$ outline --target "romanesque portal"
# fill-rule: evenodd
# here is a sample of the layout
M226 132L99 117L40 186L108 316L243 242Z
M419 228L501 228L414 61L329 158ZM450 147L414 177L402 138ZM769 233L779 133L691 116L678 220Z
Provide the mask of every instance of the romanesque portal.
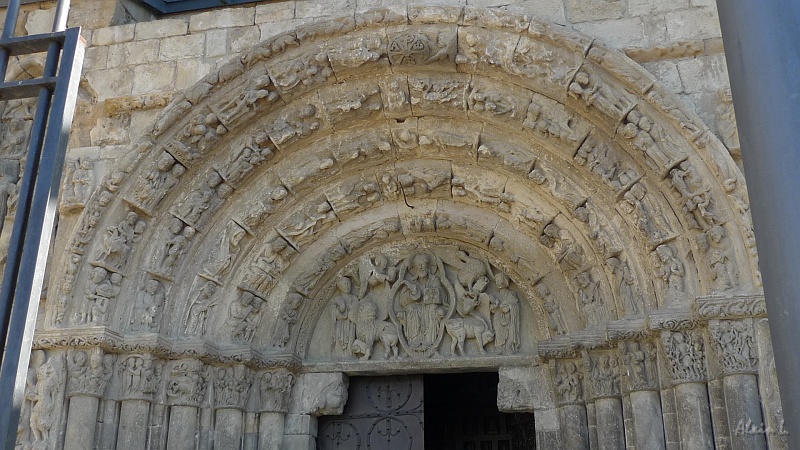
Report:
M410 7L407 17L380 10L303 27L262 43L178 96L88 200L54 268L43 328L38 332L20 441L27 448L93 448L94 436L114 441L117 449L172 448L314 448L317 416L340 413L347 398L347 375L427 373L442 371L499 371L498 406L504 411L534 412L538 448L649 449L782 448L781 422L743 177L720 142L696 116L636 63L592 40L528 18L480 8Z

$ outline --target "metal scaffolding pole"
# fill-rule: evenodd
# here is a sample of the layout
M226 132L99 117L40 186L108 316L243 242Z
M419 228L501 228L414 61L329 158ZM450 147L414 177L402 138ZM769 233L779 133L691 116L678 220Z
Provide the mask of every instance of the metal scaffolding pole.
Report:
M64 31L69 7L69 0L58 0L52 33L14 38L19 9L19 0L10 0L4 29L0 42L0 100L38 97L24 173L20 181L18 206L10 241L9 250L0 296L0 348L4 348L0 376L0 437L5 449L14 449L39 303L56 215L57 198L82 67L84 43L78 27ZM22 81L5 81L9 56L40 53L47 53L43 77Z
M717 0L724 44L732 91L759 255L786 430L789 434L790 448L800 448L800 355L796 347L800 338L800 209L800 82L800 5L795 0Z

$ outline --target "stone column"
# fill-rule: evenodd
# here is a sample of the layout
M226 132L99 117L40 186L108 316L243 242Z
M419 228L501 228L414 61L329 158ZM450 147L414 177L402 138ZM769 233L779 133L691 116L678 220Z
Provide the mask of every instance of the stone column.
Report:
M666 450L664 419L659 392L659 384L656 347L651 342L645 341L643 342L620 342L619 347L626 368L629 391L628 395L633 424L632 429L633 441L637 450Z
M588 419L583 397L582 376L579 366L575 361L551 361L551 368L554 372L553 375L556 403L559 409L559 418L562 434L561 438L564 448L575 450L589 450L589 438Z
M120 382L120 397L121 403L119 425L117 437L117 449L144 450L147 446L147 440L142 438L147 435L152 397L156 390L161 373L161 365L156 363L152 355L146 354L124 355L118 359L117 370Z
M662 410L664 431L666 447L667 450L681 450L680 435L678 428L678 424L677 413L675 407L675 394L673 388L664 389L660 391Z
M245 414L243 450L258 450L258 441L259 443L257 413L247 412Z
M244 412L249 396L249 391L253 381L252 371L243 365L215 368L214 383L214 405L216 409L216 418L214 426L214 447L228 449L240 448L243 436L244 426Z
M343 373L309 373L298 376L296 383L291 392L288 413L285 419L285 431L283 439L283 448L290 448L294 450L312 450L316 449L317 423L317 416L326 415L340 415L343 411L348 395L349 380Z
M292 388L295 378L293 374L286 370L268 371L259 374L259 404L261 411L260 416L258 450L281 450L283 443L283 439L285 424L285 417L288 410Z
M734 320L713 320L708 323L713 345L722 370L722 387L727 415L732 450L766 450L767 446L756 373L758 369L758 355L752 319Z
M95 431L100 402L112 373L111 364L111 356L104 357L101 349L97 348L89 352L82 350L70 351L67 356L68 379L67 388L67 394L69 398L69 406L66 432L64 440L64 448L79 450L90 450L94 448Z
M678 428L680 436L682 450L714 450L713 432L706 383L707 375L705 359L704 341L700 333L694 330L674 332L670 331L661 331L661 337L665 352L668 367L673 379Z
M590 381L590 396L594 401L595 430L596 434L590 441L594 441L592 447L604 450L620 449L625 448L625 437L624 420L622 408L619 374L619 359L615 352L611 351L594 352L590 355L586 350L583 354L584 366Z
M171 362L169 367L166 394L170 406L169 415L169 424L167 432L167 450L195 450L197 443L196 438L199 427L198 409L205 396L206 383L203 376L203 365L201 361L193 359L184 359Z

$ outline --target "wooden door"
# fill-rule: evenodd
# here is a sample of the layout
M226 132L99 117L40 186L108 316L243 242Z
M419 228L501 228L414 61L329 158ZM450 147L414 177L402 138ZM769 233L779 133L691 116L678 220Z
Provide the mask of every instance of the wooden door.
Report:
M321 416L319 423L317 446L319 450L424 450L423 376L393 376L389 377L350 377L349 397L342 416Z

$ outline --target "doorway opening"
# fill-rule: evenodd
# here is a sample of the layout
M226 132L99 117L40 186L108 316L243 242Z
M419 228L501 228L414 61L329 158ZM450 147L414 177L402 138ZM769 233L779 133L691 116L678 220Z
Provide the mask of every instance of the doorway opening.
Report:
M497 390L499 377L497 373L464 373L436 375L408 375L377 377L351 377L348 400L342 415L319 417L317 444L318 450L532 450L536 449L533 414L502 414L497 407Z
M503 413L497 409L497 390L499 377L497 373L465 373L461 374L424 375L425 431L425 450L532 450L536 448L533 414Z

